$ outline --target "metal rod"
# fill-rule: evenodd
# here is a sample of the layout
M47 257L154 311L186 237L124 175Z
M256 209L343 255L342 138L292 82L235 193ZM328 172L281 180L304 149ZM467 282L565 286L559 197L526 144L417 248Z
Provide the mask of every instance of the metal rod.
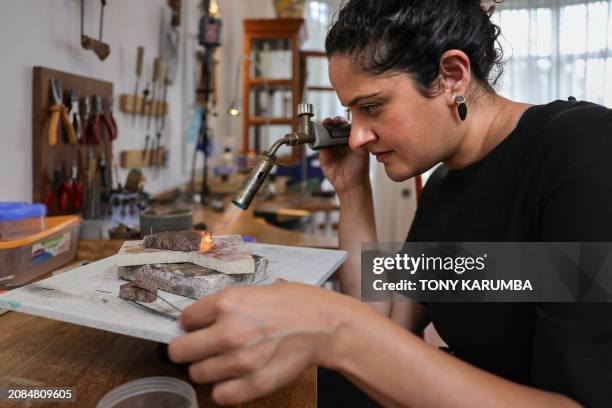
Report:
M81 37L83 37L84 33L84 0L81 0L80 5L81 3Z
M104 9L104 8L106 4L106 0L101 0L101 8L99 34L99 41L102 42L103 29Z

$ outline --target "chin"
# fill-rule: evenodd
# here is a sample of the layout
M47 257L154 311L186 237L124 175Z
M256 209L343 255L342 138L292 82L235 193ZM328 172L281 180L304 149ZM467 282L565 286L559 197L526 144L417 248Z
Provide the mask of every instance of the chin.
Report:
M415 176L413 171L409 169L399 169L391 165L386 165L385 168L386 173L391 180L397 182L401 182L409 179Z

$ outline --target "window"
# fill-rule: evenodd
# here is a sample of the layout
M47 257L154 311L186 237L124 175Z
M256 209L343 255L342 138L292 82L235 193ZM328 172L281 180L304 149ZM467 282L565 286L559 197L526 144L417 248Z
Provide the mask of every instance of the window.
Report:
M504 50L504 72L498 87L499 93L514 100L535 103L544 103L557 99L565 99L570 96L612 107L612 1L540 0L507 0L498 6L492 20L501 27L502 33L500 41Z

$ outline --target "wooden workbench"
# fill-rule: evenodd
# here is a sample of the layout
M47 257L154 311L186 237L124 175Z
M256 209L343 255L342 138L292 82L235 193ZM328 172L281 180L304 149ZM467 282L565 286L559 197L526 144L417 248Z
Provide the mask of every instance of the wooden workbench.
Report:
M54 403L36 404L45 407L92 407L109 391L126 382L150 376L170 376L189 381L186 367L173 364L163 358L157 343L112 333L14 312L10 312L0 316L0 388L35 387L75 387L77 403ZM242 405L242 407L316 407L316 370L312 368L305 372L291 385L273 396ZM211 387L205 385L195 386L200 408L216 406L210 398ZM1 400L0 407L21 407L20 403L11 403Z
M102 396L117 386L136 379L153 376L169 376L188 380L187 367L174 365L164 358L157 343L80 326L9 311L0 317L0 388L21 386L76 387L77 403L44 403L45 407L75 406L82 407L94 406ZM327 248L337 248L337 237L300 233L279 228L253 216L253 209L242 211L229 205L224 213L215 212L208 207L187 205L194 210L194 224L203 222L215 234L239 234L252 237L260 243ZM316 407L316 370L312 368L306 371L290 386L273 396L241 406L248 407ZM79 241L77 262L97 260L115 254L121 246L123 241ZM200 407L215 406L210 397L211 386L195 386ZM0 408L24 406L0 401ZM281 205L284 209L288 204L271 202L267 206ZM320 199L313 203L300 203L306 205L320 205Z

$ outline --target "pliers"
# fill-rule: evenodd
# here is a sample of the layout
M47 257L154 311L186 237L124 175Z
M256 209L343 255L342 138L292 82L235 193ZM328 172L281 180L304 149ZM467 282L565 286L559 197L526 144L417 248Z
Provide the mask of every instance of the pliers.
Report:
M47 192L45 196L44 202L47 207L48 211L52 211L53 205L55 200L56 194L59 201L58 209L62 212L66 211L68 207L68 201L69 199L68 192L63 184L64 178L62 170L59 165L53 172L52 176L48 178L50 183L50 187Z
M74 89L70 89L67 94L67 98L70 107L68 113L69 119L72 126L75 132L77 141L80 142L83 136L82 131L81 118L79 110L79 101Z
M84 137L81 138L81 144L93 144L97 145L100 144L100 117L96 114L91 114L91 100L89 96L83 98L84 108L84 114L81 122L85 124L85 130Z
M107 111L102 115L102 119L103 123L107 130L110 140L114 140L118 137L118 132L116 122L113 116L113 99L111 96L108 100ZM96 97L99 98L101 97Z
M48 132L48 141L50 146L54 146L57 145L57 131L60 118L70 144L76 144L76 136L67 113L67 109L62 100L62 90L61 86L57 80L53 78L50 79L53 102L49 110L50 112L50 120Z
M71 171L70 179L65 182L63 186L63 192L70 198L72 207L75 210L80 211L82 207L83 199L83 188L78 179L78 166L76 161L74 161ZM66 208L63 209L59 208L64 212Z

